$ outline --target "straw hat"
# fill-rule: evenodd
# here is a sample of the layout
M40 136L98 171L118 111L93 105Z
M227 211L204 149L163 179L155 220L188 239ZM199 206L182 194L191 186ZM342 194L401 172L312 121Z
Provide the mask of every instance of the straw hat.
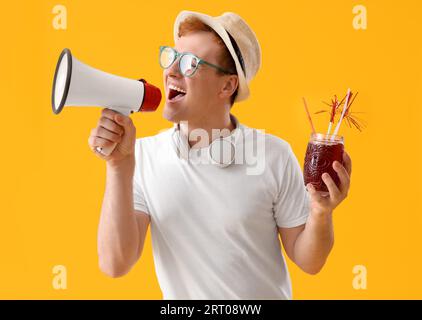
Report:
M256 74L261 65L261 48L254 32L240 16L234 13L228 12L224 13L220 16L214 17L202 13L187 11L181 11L177 17L174 24L174 38L176 42L178 35L180 23L189 17L196 17L215 31L221 38L224 42L234 60L239 81L238 93L235 101L239 102L248 98L249 94L249 83Z

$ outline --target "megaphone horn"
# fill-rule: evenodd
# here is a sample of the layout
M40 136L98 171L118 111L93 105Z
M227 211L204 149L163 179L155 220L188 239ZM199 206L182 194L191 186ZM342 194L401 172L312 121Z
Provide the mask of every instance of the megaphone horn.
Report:
M52 100L52 109L55 114L59 114L65 106L77 106L82 107L93 106L106 107L127 116L134 112L155 111L159 106L161 99L161 93L160 89L148 83L144 80L135 80L122 77L101 71L81 62L74 57L69 49L64 49L61 53L57 63L53 81ZM102 154L109 155L113 150L115 145L108 150L102 149Z

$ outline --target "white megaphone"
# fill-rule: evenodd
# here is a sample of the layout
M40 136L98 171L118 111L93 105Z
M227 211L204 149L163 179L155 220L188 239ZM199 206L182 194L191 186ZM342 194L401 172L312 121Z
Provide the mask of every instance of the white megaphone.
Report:
M159 105L161 100L161 93L160 89L148 83L144 80L134 80L118 76L101 71L87 65L77 60L71 53L70 49L64 49L60 56L56 67L53 84L52 97L52 106L54 114L59 114L62 110L64 106L78 106L82 107L91 106L98 106L108 108L127 116L134 112L155 111ZM109 148L103 148L97 147L97 151L107 156L111 154L117 144L115 144Z

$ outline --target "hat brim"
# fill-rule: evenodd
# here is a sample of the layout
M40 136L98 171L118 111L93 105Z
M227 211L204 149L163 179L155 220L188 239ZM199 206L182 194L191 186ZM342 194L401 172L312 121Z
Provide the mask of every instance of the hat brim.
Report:
M180 23L184 21L187 17L193 17L197 18L204 23L213 29L221 38L225 44L229 51L235 63L237 73L239 81L238 93L236 97L235 102L239 102L248 98L249 94L249 89L247 81L244 73L242 69L238 58L225 28L214 18L208 15L195 12L187 11L182 11L176 18L174 25L174 39L175 43L178 38L179 29Z

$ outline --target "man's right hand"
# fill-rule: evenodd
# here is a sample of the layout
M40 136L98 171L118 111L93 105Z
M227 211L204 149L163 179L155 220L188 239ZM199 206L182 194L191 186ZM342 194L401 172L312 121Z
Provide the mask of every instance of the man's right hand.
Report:
M88 142L91 149L98 157L106 161L112 166L116 166L128 159L134 156L134 150L136 138L136 129L130 117L125 116L110 109L103 109L101 117L96 128L92 129ZM111 147L115 145L115 147L111 154L107 156L97 151L97 147Z

